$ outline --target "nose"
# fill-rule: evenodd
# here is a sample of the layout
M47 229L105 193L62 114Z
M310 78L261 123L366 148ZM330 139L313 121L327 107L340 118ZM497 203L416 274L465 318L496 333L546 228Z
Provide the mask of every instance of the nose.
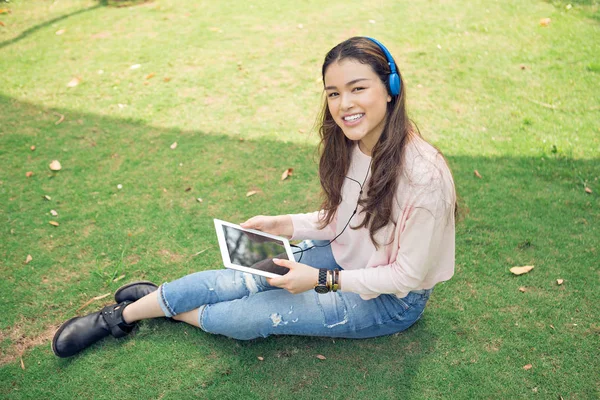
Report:
M353 106L353 100L351 95L349 94L341 94L341 100L340 105L342 110L345 111L350 110Z

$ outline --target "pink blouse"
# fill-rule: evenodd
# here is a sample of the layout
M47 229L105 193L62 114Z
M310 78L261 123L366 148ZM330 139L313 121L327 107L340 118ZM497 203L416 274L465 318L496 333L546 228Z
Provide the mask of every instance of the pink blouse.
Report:
M389 224L376 233L375 237L380 245L377 250L372 242L367 228L350 229L360 223L362 216L360 206L343 234L332 243L332 251L337 263L344 269L341 273L341 290L358 293L364 299L372 299L381 294L395 294L402 299L412 290L429 289L439 282L448 280L453 276L455 257L455 222L454 218L455 190L451 173L444 159L435 148L419 137L413 137L408 142L404 155L404 163L397 190L393 213L394 224ZM342 188L342 200L331 223L322 229L318 229L320 211L304 214L291 214L294 231L292 239L300 240L304 239L331 240L343 229L356 207L361 185L347 178ZM347 176L363 184L371 159L355 146ZM362 195L368 193L368 178Z

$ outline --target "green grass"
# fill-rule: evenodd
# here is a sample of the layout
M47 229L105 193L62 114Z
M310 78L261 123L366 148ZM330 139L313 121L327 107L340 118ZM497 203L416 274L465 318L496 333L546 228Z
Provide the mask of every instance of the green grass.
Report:
M241 398L436 399L509 398L588 399L600 397L600 326L598 318L600 267L600 28L596 1L552 2L321 2L240 2L156 1L119 9L92 1L15 1L0 4L12 12L0 14L0 149L0 308L0 397L7 398ZM456 274L451 281L437 286L422 321L401 335L362 341L288 337L239 342L161 320L142 322L137 333L123 340L105 340L70 360L56 359L48 345L54 330L91 298L114 291L124 282L145 278L160 283L200 269L222 268L211 218L241 221L253 215L310 211L319 206L314 124L321 102L320 64L327 49L351 35L371 35L383 41L395 56L406 81L410 112L424 135L444 151L453 169L464 215L457 228ZM515 265L536 265L531 273L516 278L507 271ZM60 172L49 171L48 164L56 158L64 165ZM96 311L108 297L85 307L80 313ZM294 176L283 182L279 178L286 168L294 168ZM75 88L66 87L75 76L82 80ZM538 24L546 16L553 21L545 28Z

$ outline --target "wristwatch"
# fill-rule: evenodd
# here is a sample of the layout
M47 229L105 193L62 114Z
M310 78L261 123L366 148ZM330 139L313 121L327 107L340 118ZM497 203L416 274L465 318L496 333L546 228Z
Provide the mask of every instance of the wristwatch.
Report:
M319 294L324 294L329 292L330 290L327 285L327 269L323 268L319 269L318 281L314 288L315 291Z

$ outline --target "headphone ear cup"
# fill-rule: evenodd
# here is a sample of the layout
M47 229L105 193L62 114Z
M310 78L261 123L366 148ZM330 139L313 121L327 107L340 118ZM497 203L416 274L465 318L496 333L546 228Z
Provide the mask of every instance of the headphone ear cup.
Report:
M389 75L388 83L390 91L393 96L395 96L399 95L400 91L400 80L399 75L395 72Z

